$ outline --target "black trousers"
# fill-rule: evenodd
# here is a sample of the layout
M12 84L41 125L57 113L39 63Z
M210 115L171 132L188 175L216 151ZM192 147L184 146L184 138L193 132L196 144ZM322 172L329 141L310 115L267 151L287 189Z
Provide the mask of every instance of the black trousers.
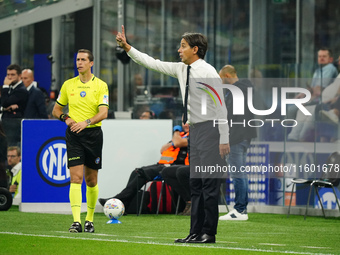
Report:
M2 118L2 123L4 131L7 137L8 145L9 146L19 146L20 148L21 140L21 123L22 119L20 118Z
M163 168L162 172L161 174L165 182L171 186L176 193L180 195L182 199L186 202L191 200L190 193L190 168L189 166L177 165L167 167Z
M127 185L120 193L113 197L120 199L124 204L126 208L128 208L135 195L136 195L138 190L145 184L149 181L153 180L157 175L159 175L162 170L165 166L162 164L153 164L155 165L144 166L140 168L137 168L131 172Z
M8 180L6 172L5 162L0 162L0 187L6 188L7 190L8 186Z
M226 167L226 162L219 154L219 139L220 137L218 127L213 127L212 121L208 121L190 126L190 150L189 154L190 170L191 206L191 222L190 233L205 233L211 235L215 235L217 232L218 218L219 217L218 206L219 193L221 181L226 178L226 173L220 172L217 171L219 165L221 170L223 166ZM207 171L209 170L216 169L213 171Z

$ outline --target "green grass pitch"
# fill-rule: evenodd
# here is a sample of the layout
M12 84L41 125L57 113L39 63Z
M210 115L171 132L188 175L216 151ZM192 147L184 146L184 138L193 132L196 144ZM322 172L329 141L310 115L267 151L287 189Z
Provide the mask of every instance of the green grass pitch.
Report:
M0 212L0 254L4 255L11 254L29 255L44 254L111 254L216 254L340 254L340 218L307 217L306 221L300 216L292 215L288 219L286 215L249 213L249 221L241 222L220 221L216 238L216 244L174 244L174 239L185 237L188 233L191 218L187 216L165 215L128 215L120 218L121 224L105 224L108 220L103 213L95 213L95 233L68 233L68 229L72 221L72 215L33 213L23 213L19 211L17 206L13 206L9 211ZM85 219L85 214L81 214L83 223Z

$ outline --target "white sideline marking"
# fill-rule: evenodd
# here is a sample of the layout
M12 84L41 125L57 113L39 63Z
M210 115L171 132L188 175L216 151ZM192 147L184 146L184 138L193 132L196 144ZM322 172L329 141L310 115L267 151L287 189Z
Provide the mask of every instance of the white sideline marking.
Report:
M0 232L0 234L4 234L21 236L40 237L51 238L72 239L87 240L94 241L117 242L125 243L144 244L154 245L171 246L194 247L199 248L218 249L233 250L248 251L263 252L272 253L295 254L306 254L310 255L315 254L322 255L326 255L328 254L315 253L305 252L283 251L279 251L259 249L246 248L232 247L226 247L216 246L212 244L208 245L201 245L185 244L163 243L151 242L131 241L120 239L109 239L87 238L85 237L67 236L41 235L37 234L29 234L13 232Z
M299 247L305 248L318 249L329 249L329 247L323 247L309 246L301 246Z
M147 239L151 239L154 237L140 236L130 236L133 238L138 238Z
M91 233L91 235L102 236L111 236L112 237L117 236L119 235L107 234L95 233ZM68 231L55 231L53 232L65 234L70 232Z
M109 234L93 233L91 233L91 235L98 236L116 237L119 235ZM126 236L129 238L135 238L148 239L152 239L156 237L140 236ZM56 233L69 234L69 231L53 231ZM176 238L159 237L156 238L159 239L164 239L169 240L173 240ZM225 242L228 243L238 243L236 242ZM223 242L222 240L221 242Z
M239 242L225 241L218 241L218 243L224 243L229 244L227 243L231 244L235 244Z
M112 235L106 234L96 233L92 233L92 235L101 236L119 236L117 235ZM61 232L61 231L60 230L60 232ZM65 233L65 232L64 231L64 233Z
M263 245L276 246L286 246L286 244L281 244L267 243L260 243L258 244Z

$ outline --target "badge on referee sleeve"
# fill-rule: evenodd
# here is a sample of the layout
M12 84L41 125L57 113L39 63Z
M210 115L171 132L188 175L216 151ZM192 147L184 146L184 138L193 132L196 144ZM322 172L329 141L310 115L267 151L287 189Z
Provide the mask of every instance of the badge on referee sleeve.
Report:
M104 95L103 98L103 104L108 104L108 95Z

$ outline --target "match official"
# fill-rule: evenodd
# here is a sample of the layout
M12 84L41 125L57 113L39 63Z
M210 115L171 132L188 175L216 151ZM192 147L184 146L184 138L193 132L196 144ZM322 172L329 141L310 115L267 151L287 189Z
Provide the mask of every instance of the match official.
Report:
M98 196L98 184L97 186L98 171L102 165L102 157L103 135L101 128L101 121L108 117L108 87L106 83L93 75L91 71L94 61L93 55L90 50L82 49L78 51L76 62L79 76L65 81L61 89L52 113L57 118L66 123L68 127L66 131L66 141L68 161L68 167L70 171L71 181L69 195L73 218L73 223L69 229L69 232L82 232L82 227L80 218L82 198L81 188L84 172L86 185L87 211L84 228L84 232L94 232L93 222L95 207ZM68 104L69 110L69 114L63 114L63 108Z

